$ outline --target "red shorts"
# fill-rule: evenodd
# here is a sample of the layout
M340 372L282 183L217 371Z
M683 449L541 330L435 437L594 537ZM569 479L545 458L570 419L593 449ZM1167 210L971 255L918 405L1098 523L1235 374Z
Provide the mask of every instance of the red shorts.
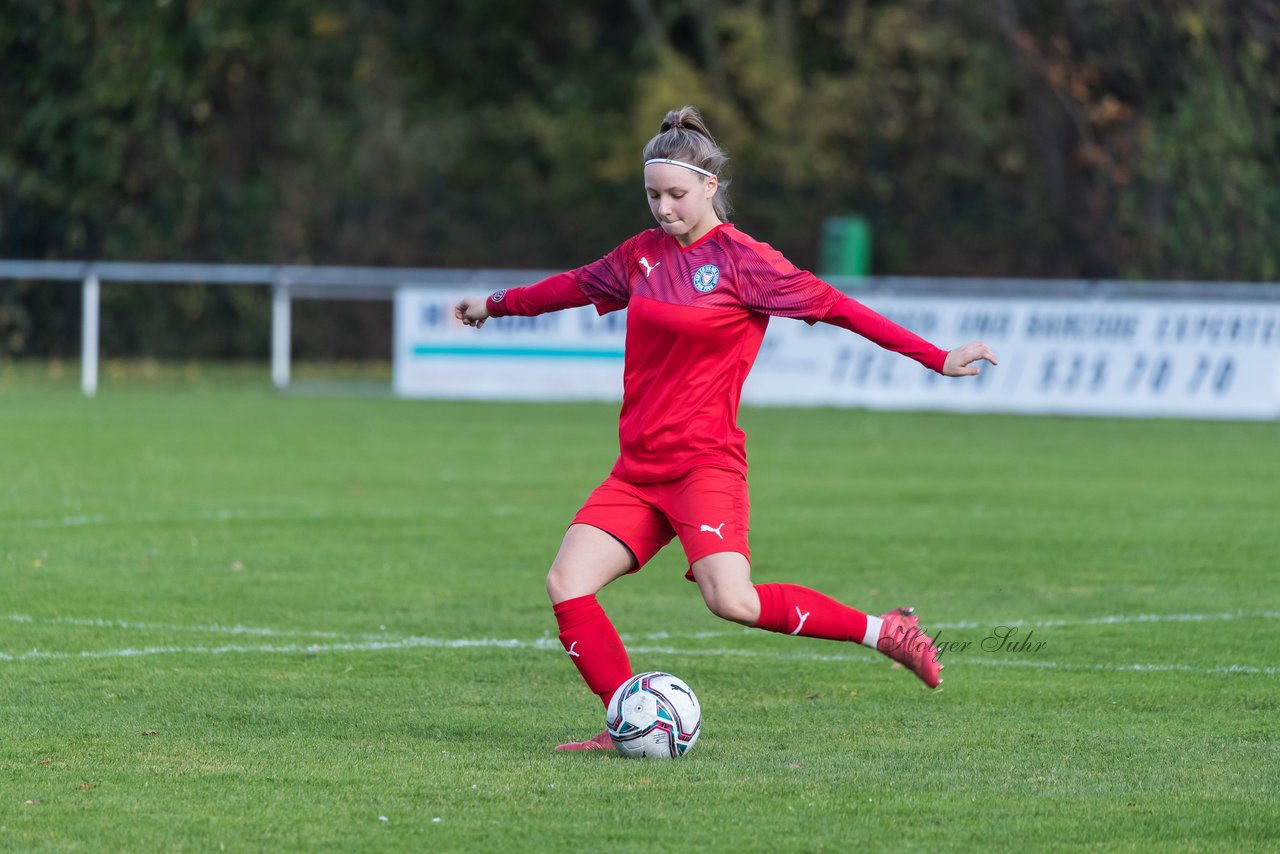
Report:
M621 541L635 557L638 570L675 536L679 538L690 565L702 558L718 552L738 552L750 560L748 543L749 521L748 484L740 473L702 466L677 480L650 484L631 484L611 475L592 493L573 519L573 524L587 524L605 531ZM692 580L691 570L685 575Z

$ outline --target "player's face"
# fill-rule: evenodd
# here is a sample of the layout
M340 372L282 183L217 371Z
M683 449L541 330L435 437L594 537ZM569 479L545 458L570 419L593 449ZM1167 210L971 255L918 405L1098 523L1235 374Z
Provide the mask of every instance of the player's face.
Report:
M680 166L669 164L652 164L644 168L645 186L651 212L663 230L686 246L696 241L719 222L712 203L718 183L716 177L706 177Z

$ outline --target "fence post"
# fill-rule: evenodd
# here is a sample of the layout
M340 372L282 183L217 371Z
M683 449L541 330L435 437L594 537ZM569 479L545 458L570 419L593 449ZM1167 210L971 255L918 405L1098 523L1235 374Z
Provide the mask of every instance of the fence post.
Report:
M82 389L85 396L91 397L96 394L98 382L100 282L94 265L88 265L82 287L82 344L81 351L82 373Z
M276 389L283 390L288 387L290 380L291 321L291 299L288 279L282 274L277 274L272 284L272 380Z

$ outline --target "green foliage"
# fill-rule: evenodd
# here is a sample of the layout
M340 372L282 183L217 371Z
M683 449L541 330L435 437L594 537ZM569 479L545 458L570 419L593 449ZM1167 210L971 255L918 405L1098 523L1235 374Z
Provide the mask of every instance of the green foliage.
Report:
M564 4L487 0L450 5L364 0L327 8L308 3L9 0L0 27L0 253L7 257L565 268L597 257L649 222L637 182L638 152L668 108L695 102L730 151L738 222L806 267L815 266L822 220L834 214L861 214L873 224L877 273L1274 280L1280 265L1273 237L1280 217L1280 28L1269 0L1152 2L938 3L928 0L741 0ZM213 328L246 327L253 333L199 346L199 354L262 355L267 298L139 289L111 299L106 351L173 353L191 347L191 298ZM54 354L74 350L74 293L0 283L0 340L6 353Z
M752 439L754 576L805 584L870 610L910 603L951 642L979 644L996 625L1035 620L1042 651L951 650L943 690L931 694L866 648L748 631L712 618L684 576L677 546L601 595L640 667L668 669L691 681L707 711L701 740L687 759L661 765L551 752L552 743L599 732L602 712L556 644L542 579L569 516L611 464L617 411L610 405L493 405L272 395L265 372L105 380L97 399L11 366L0 370L0 654L0 720L0 848L121 850L654 851L845 850L854 839L874 847L989 850L1273 848L1280 594L1274 582L1279 425L747 409L742 420Z
M1280 121L1274 111L1261 111L1246 89L1233 83L1218 51L1200 47L1184 94L1148 122L1136 171L1136 191L1126 196L1120 224L1127 226L1135 249L1125 268L1134 276L1149 268L1166 269L1174 278L1239 280L1280 278L1280 246L1274 236L1280 233L1280 185L1274 164L1280 156ZM1260 77L1261 48L1255 41L1236 60L1250 76Z

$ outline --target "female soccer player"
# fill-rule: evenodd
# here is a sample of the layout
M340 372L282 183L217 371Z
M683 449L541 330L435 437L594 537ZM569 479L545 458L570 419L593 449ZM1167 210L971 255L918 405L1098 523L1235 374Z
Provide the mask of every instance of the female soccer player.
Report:
M741 389L759 351L770 315L838 325L947 376L975 375L982 360L996 365L995 354L979 341L945 352L789 263L780 253L729 225L727 198L719 174L727 159L694 107L669 112L643 152L645 189L657 227L632 237L598 261L534 284L458 302L454 316L478 330L490 316L531 315L592 304L600 314L627 308L623 401L619 427L620 455L610 474L573 518L546 579L563 646L591 690L607 704L614 690L633 674L627 651L595 596L605 585L644 566L672 537L679 537L690 566L686 576L697 583L708 609L721 618L773 632L860 643L906 665L931 689L941 683L937 650L908 607L874 617L798 584L752 584L747 533L749 509L745 434L736 426ZM607 731L588 740L559 745L558 751L612 748Z

